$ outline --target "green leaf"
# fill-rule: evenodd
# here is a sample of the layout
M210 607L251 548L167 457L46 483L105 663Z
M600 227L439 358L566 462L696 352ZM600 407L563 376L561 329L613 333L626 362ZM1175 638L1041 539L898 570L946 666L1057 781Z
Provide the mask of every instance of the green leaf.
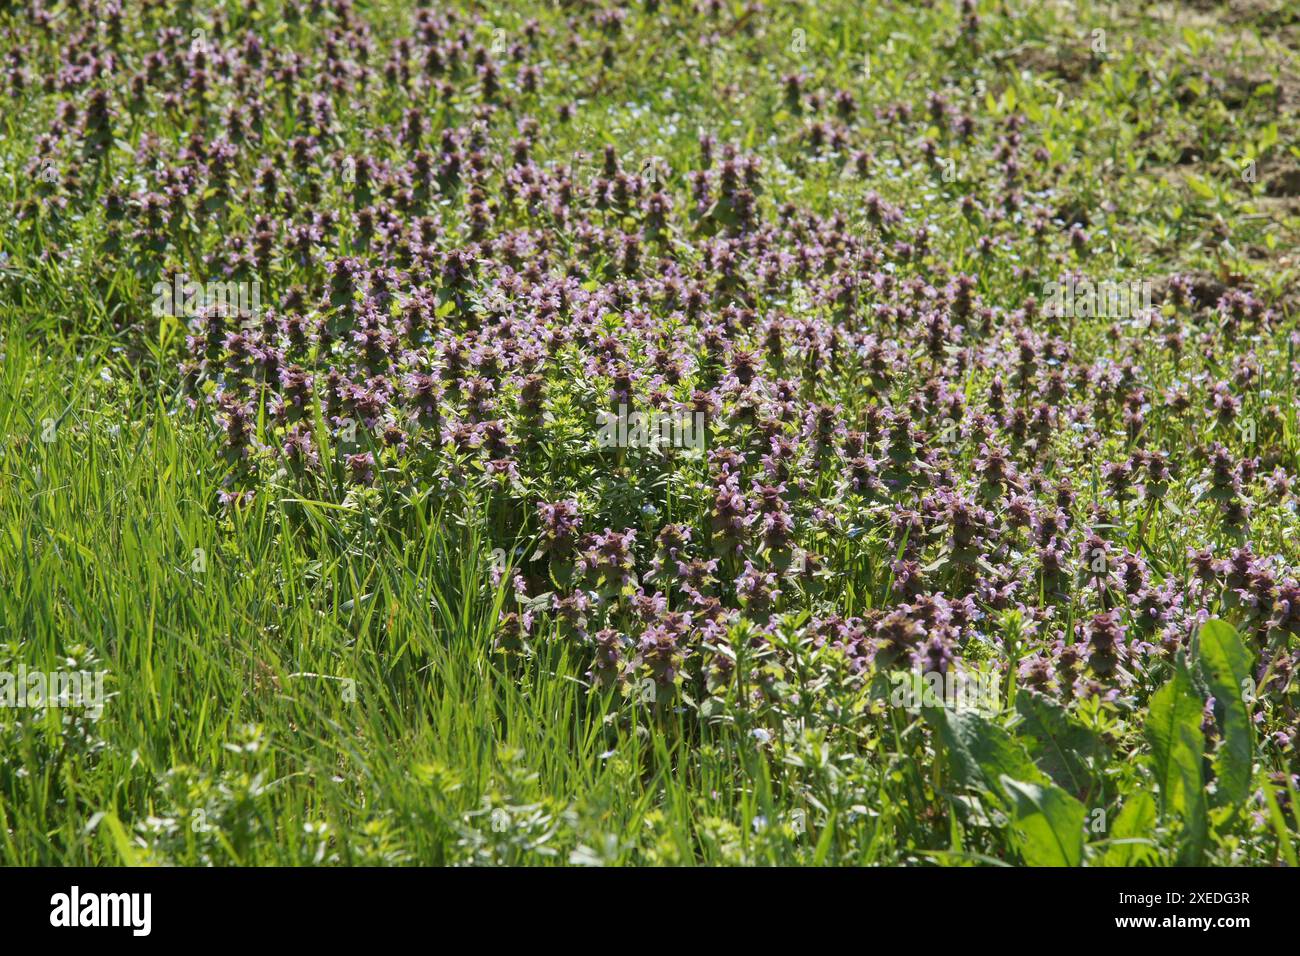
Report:
M1181 817L1185 828L1185 851L1193 861L1199 860L1207 829L1207 815L1201 767L1205 741L1200 729L1202 705L1184 663L1180 659L1173 678L1151 696L1145 732L1151 746L1162 817Z
M1156 807L1154 798L1146 791L1137 791L1127 797L1110 831L1110 844L1102 860L1103 866L1137 866L1149 861L1156 853L1150 839L1156 824Z
M1082 860L1085 807L1059 787L1024 782L1003 775L998 782L1008 797L1012 815L1011 825L1022 858L1028 866L1079 866Z
M1294 869L1297 865L1297 855L1293 840L1288 830L1285 820L1273 791L1274 787L1271 781L1266 780L1263 789L1269 812L1269 817L1278 839L1278 847L1288 865Z
M1033 763L1022 744L996 723L973 710L958 711L946 708L928 708L923 711L926 720L935 728L946 749L953 774L961 784L1000 794L999 779L1003 775L1022 781L1041 784L1049 783L1048 778Z
M834 836L836 828L836 815L832 814L826 824L816 846L813 861L813 866L824 866L834 842Z
M1007 806L1017 849L1028 866L1075 866L1081 862L1085 806L1053 783L1031 760L1022 742L992 720L976 711L928 708L923 711L926 720L934 727L946 750L953 775L961 784L988 792Z
M1030 754L1037 766L1046 772L1057 785L1083 799L1091 789L1093 784L1091 769L1088 764L1089 757L1100 764L1106 758L1106 749L1097 735L1071 718L1063 706L1052 699L1031 691L1022 691L1016 698L1016 710L1025 719L1017 729L1017 735L1026 742Z
M1254 733L1247 697L1253 689L1252 671L1253 663L1252 655L1232 626L1221 620L1210 620L1201 627L1198 634L1198 667L1215 700L1215 712L1223 732L1223 740L1215 757L1215 771L1218 782L1217 791L1223 802L1238 806L1244 803L1250 795L1254 746Z
M104 814L102 821L106 826L110 834L112 843L117 852L121 864L125 866L136 866L140 865L139 853L131 841L125 829L115 813L110 811Z
M1194 174L1188 173L1185 178L1187 183L1197 194L1206 199L1214 199L1215 195L1214 188Z
M1272 123L1263 130L1261 136L1259 144L1259 151L1261 155L1265 152L1278 141L1278 128L1276 123ZM1260 92L1258 88L1255 92L1258 94Z

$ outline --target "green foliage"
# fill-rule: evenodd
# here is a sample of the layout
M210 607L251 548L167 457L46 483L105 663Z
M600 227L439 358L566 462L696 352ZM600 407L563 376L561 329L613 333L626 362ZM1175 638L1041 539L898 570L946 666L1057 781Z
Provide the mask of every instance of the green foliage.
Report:
M50 190L23 170L41 161L42 85L62 83L53 73L6 97L0 121L0 341L0 671L74 666L107 673L104 713L54 706L0 709L0 863L7 865L879 865L1020 862L1031 865L1297 864L1296 750L1254 727L1262 711L1276 730L1296 706L1294 681L1254 670L1264 646L1294 654L1295 637L1207 621L1183 658L1138 673L1122 701L1082 695L1055 700L1026 689L1015 670L1033 627L1071 629L1079 595L1065 595L1062 618L1043 621L991 609L965 659L1005 667L1006 712L928 708L921 719L887 703L888 671L855 671L837 650L810 637L807 613L782 609L777 638L764 644L742 620L712 652L734 675L696 694L670 683L646 701L632 689L593 687L590 647L546 629L515 656L494 649L500 613L517 609L508 576L494 584L489 553L513 538L512 570L537 551L508 494L482 481L446 488L417 469L383 471L374 488L349 488L325 417L313 406L312 431L327 467L314 483L270 471L247 509L216 504L231 467L179 393L183 323L146 316L155 257L132 263L104 252L109 233L94 183L65 193L71 205L30 214ZM594 45L571 57L556 44L554 88L539 94L538 116L575 105L573 123L547 122L544 163L614 143L630 158L661 148L676 177L695 164L699 128L765 153L765 203L793 202L858 221L868 190L918 211L931 226L934 260L978 275L986 301L1024 303L1036 263L977 246L1027 226L1019 209L971 223L960 214L960 182L1001 180L999 161L944 139L938 150L961 158L958 182L947 182L882 133L867 177L837 152L809 155L789 131L804 123L774 91L786 71L853 92L868 118L901 105L924 117L929 92L948 92L991 124L1027 117L1024 135L1047 152L1060 218L1085 212L1107 270L1150 276L1193 270L1213 289L1257 282L1281 310L1268 368L1238 363L1244 340L1218 334L1203 366L1152 324L1116 359L1141 385L1144 436L1178 455L1216 442L1294 471L1300 448L1294 354L1296 197L1269 193L1296 161L1294 57L1251 24L1159 22L1142 10L1079 10L1028 0L980 7L980 45L962 43L960 5L774 4L762 30L747 18L707 23L689 4L629 5L625 35L602 67ZM677 520L707 524L701 455L671 473L635 450L608 462L583 442L595 398L566 380L551 398L551 441L524 497L577 496L633 527L646 503ZM798 586L847 618L884 605L898 554L868 521L818 533L829 567ZM1212 500L1173 492L1159 507L1108 514L1107 535L1185 586L1189 547L1237 543L1211 527ZM1247 381L1245 410L1259 419L1262 448L1246 448L1230 423L1207 427L1166 401L1192 374ZM252 224L235 197L200 223L183 223L175 265L195 267ZM468 110L466 103L409 103L376 94L335 138L358 144L416 111ZM220 127L216 103L208 116L141 113L123 136L152 136L170 156L200 127ZM1292 553L1299 527L1294 501L1253 503L1260 553ZM513 29L532 16L564 43L584 28L576 5L527 2L501 10ZM284 4L181 4L197 24L219 11L242 31L275 22ZM363 6L379 47L399 33L411 5L388 0ZM60 38L17 9L0 22L35 53L56 51ZM1104 352L1115 329L1086 322L1053 331L1084 355ZM315 167L290 174L322 185L321 207L343 206L346 241L359 243L346 197ZM926 355L899 355L899 389L921 399ZM309 51L320 37L309 22L275 30L284 51ZM1093 59L1079 50L1084 27L1110 30L1111 54ZM716 204L697 218L701 233L726 233L736 211ZM861 366L847 365L849 414L865 401ZM302 133L292 107L265 135L285 142ZM1082 500L1099 501L1098 475L1073 475ZM1098 454L1133 444L1119 418ZM789 47L796 27L819 44L802 60ZM1242 610L1228 592L1215 605L1236 625ZM1239 176L1243 159L1260 163L1260 183ZM1211 695L1216 743L1201 730ZM441 289L441 319L462 307ZM274 440L259 408L258 440ZM966 398L989 386L971 374Z
M1016 710L1025 719L1016 732L1025 742L1036 764L1043 769L1058 786L1084 800L1094 788L1096 771L1104 766L1109 757L1104 744L1097 734L1071 717L1063 705L1044 696L1030 692L1023 692L1016 697Z
M1249 708L1255 697L1252 655L1234 628L1222 620L1211 620L1198 631L1197 660L1199 670L1215 701L1215 712L1223 731L1223 741L1216 754L1214 765L1219 801L1231 806L1242 806L1250 793L1256 738Z
M1191 864L1199 862L1204 851L1208 824L1202 765L1205 743L1201 727L1202 704L1185 664L1180 660L1172 678L1152 696L1144 730L1151 749L1151 757L1159 798L1162 819L1180 819L1184 830L1179 860Z
M1138 790L1128 794L1111 830L1109 844L1100 862L1107 866L1137 866L1146 864L1158 858L1154 838L1157 821L1156 801L1149 792Z
M1020 782L1004 775L999 782L1011 802L1011 824L1023 860L1029 866L1077 866L1082 862L1085 807L1057 786Z

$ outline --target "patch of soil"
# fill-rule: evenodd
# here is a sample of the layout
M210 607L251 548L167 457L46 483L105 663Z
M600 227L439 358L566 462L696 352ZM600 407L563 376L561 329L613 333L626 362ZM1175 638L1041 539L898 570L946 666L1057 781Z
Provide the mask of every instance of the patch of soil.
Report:
M1291 0L1199 0L1180 0L1183 6L1202 13L1211 13L1224 22L1233 24L1250 23L1264 29L1277 29L1300 21L1300 10Z
M1293 197L1300 196L1300 165L1293 165L1271 173L1265 181L1265 195L1272 197Z
M1195 308L1200 309L1212 306L1231 288L1240 283L1241 276L1229 276L1226 282L1210 272L1197 271L1177 273L1189 279ZM1170 284L1175 275L1167 275L1155 278L1152 282L1152 300L1163 303L1168 297Z
M1264 30L1276 30L1294 23L1300 22L1300 8L1291 0L1232 0L1225 4L1224 19L1231 23L1250 23Z
M1087 75L1096 72L1103 62L1092 54L1088 40L1081 39L1077 45L1063 48L1038 46L1028 47L1019 51L1011 58L1017 65L1027 68L1034 73L1054 74L1071 83L1077 83Z
M1053 218L1061 221L1068 226L1075 225L1086 228L1090 225L1088 208L1076 199L1061 204L1054 212Z

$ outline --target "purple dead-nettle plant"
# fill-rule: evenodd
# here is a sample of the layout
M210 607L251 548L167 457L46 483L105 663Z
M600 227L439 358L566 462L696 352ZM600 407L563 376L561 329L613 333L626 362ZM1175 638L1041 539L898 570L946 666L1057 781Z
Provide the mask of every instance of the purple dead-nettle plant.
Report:
M1297 489L1286 397L1300 339L1257 289L1193 273L1130 280L1106 258L1112 209L1081 210L1061 193L1057 148L1027 113L955 87L889 92L873 82L832 85L806 60L816 36L769 77L789 128L754 146L720 123L682 154L661 131L636 141L579 90L555 100L573 54L599 64L618 56L637 16L618 7L574 12L570 30L491 22L419 4L390 37L345 4L331 4L317 44L286 50L220 15L185 31L162 20L141 34L143 54L123 56L131 11L113 2L44 75L39 49L20 50L4 64L6 88L26 94L43 85L54 101L25 161L35 189L16 220L94 213L107 225L102 258L139 271L164 340L174 327L185 397L222 453L221 502L240 508L270 481L393 504L411 489L437 488L450 504L486 503L494 549L524 540L519 593L493 636L502 653L524 653L554 632L575 643L596 686L723 691L751 638L776 656L783 614L808 612L807 632L861 674L875 668L957 675L1001 641L996 615L1015 610L1029 621L1011 666L1025 686L1061 698L1131 695L1133 681L1187 647L1198 622L1221 612L1238 614L1262 657L1286 667L1278 642L1298 632L1295 562L1269 559L1276 520L1294 521ZM825 208L788 184L825 166L842 192ZM960 3L954 42L974 49L987 38L975 2ZM945 208L901 196L899 177L920 174ZM152 114L193 118L173 140L141 129ZM707 32L717 38L726 5L706 3Z

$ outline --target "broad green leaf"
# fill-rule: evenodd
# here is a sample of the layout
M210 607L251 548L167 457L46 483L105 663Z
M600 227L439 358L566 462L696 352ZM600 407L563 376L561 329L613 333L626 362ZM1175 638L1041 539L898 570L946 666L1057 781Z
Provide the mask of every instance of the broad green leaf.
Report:
M1003 775L998 782L1008 798L1011 814L1011 827L1016 837L1016 844L1025 863L1030 866L1079 866L1082 860L1085 809L1084 805L1059 788L1050 784L1043 785L1021 781Z
M1223 732L1223 740L1214 759L1220 802L1240 806L1250 795L1254 747L1254 733L1247 696L1253 696L1252 655L1232 626L1220 620L1210 620L1200 628L1198 636L1199 655L1198 660L1199 669L1215 700L1215 710Z
M1057 786L1033 763L1021 742L992 720L975 711L961 711L944 708L929 708L924 711L926 720L934 727L945 747L952 772L960 783L989 792L1008 808L1017 849L1027 864L1038 866L1076 866L1082 860L1084 805Z
M1180 665L1171 679L1151 696L1145 732L1151 746L1162 813L1182 816L1190 799L1184 774L1192 764L1181 748L1203 738L1200 731L1202 707L1185 667ZM1198 779L1200 753L1198 748L1196 765ZM1185 737L1183 731L1193 732Z
M1110 844L1102 860L1103 866L1133 866L1140 865L1155 857L1154 847L1143 843L1126 841L1149 841L1156 824L1156 804L1150 793L1143 791L1137 791L1128 795L1109 832Z
M1200 729L1202 705L1185 665L1180 661L1173 677L1151 697L1145 732L1150 743L1163 818L1180 817L1184 823L1186 838L1184 849L1192 861L1199 861L1207 830L1207 816L1201 766L1205 739Z
M1091 757L1100 762L1106 757L1106 749L1096 734L1071 718L1062 705L1049 698L1031 691L1023 691L1017 695L1016 710L1025 719L1016 729L1017 736L1025 742L1031 756L1039 768L1046 772L1057 785L1082 798L1090 791L1093 783L1087 760Z
M947 751L950 766L957 780L963 785L984 789L1000 795L999 778L1004 775L1026 782L1044 784L1050 781L1033 763L1022 743L993 721L972 710L959 711L946 708L926 708L924 717L936 730Z

